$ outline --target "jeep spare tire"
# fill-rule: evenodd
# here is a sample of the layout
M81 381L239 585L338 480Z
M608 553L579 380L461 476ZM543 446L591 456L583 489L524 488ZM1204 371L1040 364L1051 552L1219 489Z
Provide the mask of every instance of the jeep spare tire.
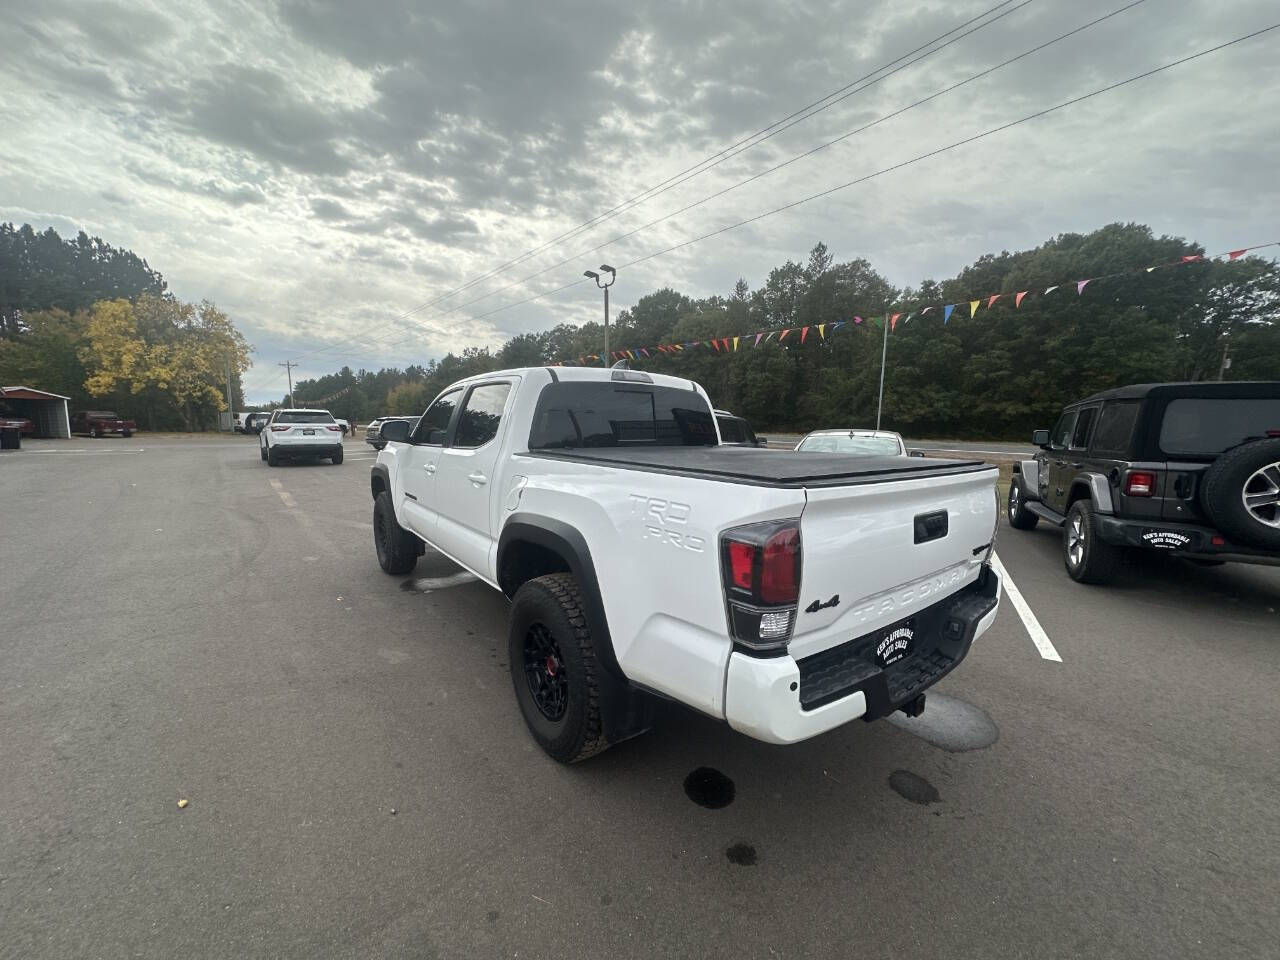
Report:
M1222 531L1246 545L1262 549L1280 549L1280 439L1266 439L1243 444L1223 453L1207 472L1201 490L1201 499L1204 510Z

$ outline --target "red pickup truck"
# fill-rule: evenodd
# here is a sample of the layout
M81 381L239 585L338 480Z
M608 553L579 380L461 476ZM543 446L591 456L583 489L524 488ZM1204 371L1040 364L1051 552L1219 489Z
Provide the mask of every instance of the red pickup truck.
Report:
M71 433L86 433L94 438L110 433L117 433L126 438L131 437L137 425L134 420L121 418L112 411L78 411L71 417Z

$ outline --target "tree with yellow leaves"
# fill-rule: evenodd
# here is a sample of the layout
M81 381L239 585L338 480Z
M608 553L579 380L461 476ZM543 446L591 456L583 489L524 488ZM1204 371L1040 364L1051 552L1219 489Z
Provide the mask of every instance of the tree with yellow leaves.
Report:
M169 298L146 295L133 304L126 300L100 301L94 304L86 328L86 344L80 355L90 373L84 386L94 396L127 392L143 401L153 421L158 405L171 404L180 412L188 430L208 422L209 416L230 406L223 387L230 371L238 376L248 369L250 346L224 313L207 300L196 306Z

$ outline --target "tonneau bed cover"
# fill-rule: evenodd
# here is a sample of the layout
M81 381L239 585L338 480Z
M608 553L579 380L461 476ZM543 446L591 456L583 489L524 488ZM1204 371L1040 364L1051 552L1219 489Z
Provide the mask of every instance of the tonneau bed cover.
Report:
M818 487L866 484L968 473L995 468L981 461L928 458L873 457L758 449L720 445L712 446L599 447L562 450L531 450L527 456L595 464L601 466L700 477L734 483L782 487Z

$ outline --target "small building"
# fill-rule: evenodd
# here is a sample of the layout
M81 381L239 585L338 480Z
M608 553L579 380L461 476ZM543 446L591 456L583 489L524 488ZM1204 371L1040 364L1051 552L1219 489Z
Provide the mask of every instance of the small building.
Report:
M34 425L33 436L43 438L67 438L71 437L68 403L68 397L24 386L0 387L0 404L13 416L31 420Z

